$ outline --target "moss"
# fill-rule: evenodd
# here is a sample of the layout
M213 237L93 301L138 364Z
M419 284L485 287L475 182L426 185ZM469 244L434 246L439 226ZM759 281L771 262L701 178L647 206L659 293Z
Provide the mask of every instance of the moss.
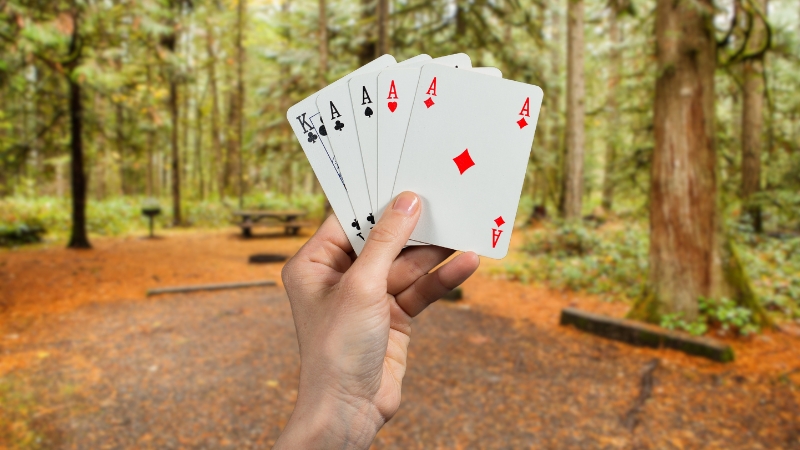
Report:
M643 294L635 302L626 316L629 319L642 321L657 324L659 324L661 320L661 315L659 312L659 303L655 295L651 289L646 289Z
M738 305L746 308L752 311L753 315L753 321L761 327L774 327L775 323L769 316L760 301L753 288L750 278L746 273L732 239L727 238L724 244L724 257L723 270L726 281L732 289L735 294L733 297L736 301Z

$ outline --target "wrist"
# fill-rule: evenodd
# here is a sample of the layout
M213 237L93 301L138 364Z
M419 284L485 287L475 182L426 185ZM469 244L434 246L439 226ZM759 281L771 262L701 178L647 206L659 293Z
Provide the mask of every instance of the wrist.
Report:
M275 449L307 448L312 449L339 448L369 448L377 433L385 421L373 404L365 400L345 400L330 394L309 394L305 397L301 389L291 417L275 445Z

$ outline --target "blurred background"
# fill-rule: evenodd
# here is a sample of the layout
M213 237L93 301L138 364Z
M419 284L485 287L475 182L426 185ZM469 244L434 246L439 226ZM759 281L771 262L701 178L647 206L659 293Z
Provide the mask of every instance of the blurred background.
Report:
M546 94L525 179L510 257L502 261L483 260L481 270L451 299L422 316L412 349L405 405L376 440L376 448L800 448L800 39L800 3L787 0L564 0L432 0L112 0L0 1L0 448L263 448L274 442L292 410L299 364L290 311L280 283L281 260L294 254L328 213L325 198L284 114L291 105L385 52L401 60L420 54L468 53L474 66L497 66L505 78L540 85ZM639 349L557 326L564 307L649 322L667 329L714 338L735 350L736 360L726 365L668 350ZM267 281L278 284L197 293L198 285ZM167 296L147 291L176 285L190 290Z

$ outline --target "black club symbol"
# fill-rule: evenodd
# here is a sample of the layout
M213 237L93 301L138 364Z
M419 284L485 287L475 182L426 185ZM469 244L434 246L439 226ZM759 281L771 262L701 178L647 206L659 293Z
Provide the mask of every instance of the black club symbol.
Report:
M327 136L327 133L325 125L322 125L319 129L319 134L323 136Z
M353 227L360 231L360 226L357 220L358 219L354 219L354 220L351 225Z
M343 129L344 125L341 121L337 120L334 127L336 131L340 131Z
M312 132L308 132L308 142L313 144L317 140L318 136Z
M375 219L373 214L371 212L367 219L372 225L375 225Z

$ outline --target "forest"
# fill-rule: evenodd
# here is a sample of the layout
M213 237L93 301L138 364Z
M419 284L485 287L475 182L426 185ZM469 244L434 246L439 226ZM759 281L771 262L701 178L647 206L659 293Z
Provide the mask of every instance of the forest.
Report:
M465 51L477 66L497 66L507 78L540 85L546 94L530 159L519 216L542 226L524 246L530 261L508 265L503 272L517 280L535 280L631 301L631 316L702 333L709 322L746 330L800 316L800 3L784 0L570 0L558 3L538 0L107 0L1 0L0 5L0 229L8 235L39 228L73 248L90 248L92 235L120 235L145 227L139 208L148 202L162 205L161 226L217 227L230 224L230 212L238 208L303 207L322 218L325 199L284 115L289 106L377 56L389 52L401 60L420 53L438 56Z

